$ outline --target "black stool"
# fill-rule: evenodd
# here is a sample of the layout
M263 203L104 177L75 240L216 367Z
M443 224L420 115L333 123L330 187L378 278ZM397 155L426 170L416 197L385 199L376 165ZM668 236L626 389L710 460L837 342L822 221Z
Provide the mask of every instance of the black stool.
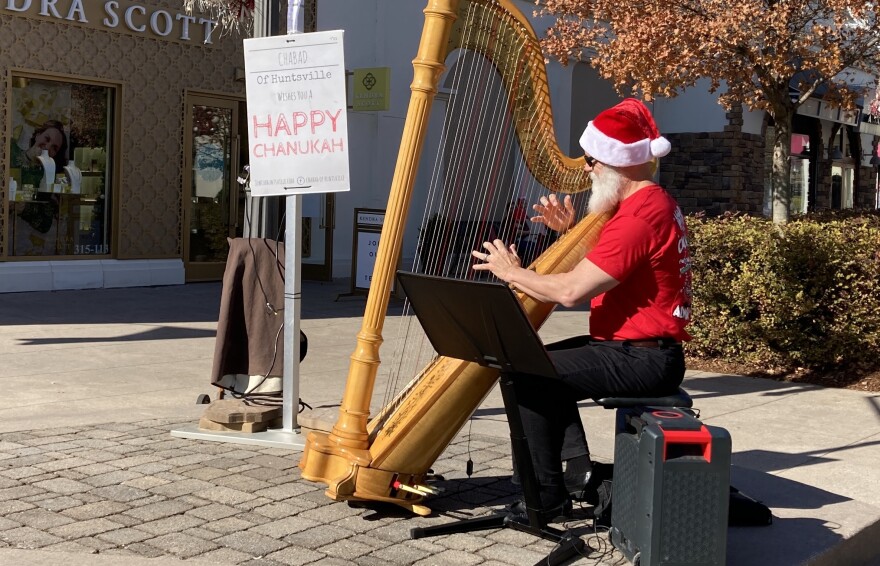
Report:
M692 409L693 401L688 393L679 387L677 391L669 395L658 397L607 397L593 400L599 405L606 409L617 409L615 434L622 432L626 426L626 417L633 414L637 415L644 411L646 407L663 408L667 407L683 409Z

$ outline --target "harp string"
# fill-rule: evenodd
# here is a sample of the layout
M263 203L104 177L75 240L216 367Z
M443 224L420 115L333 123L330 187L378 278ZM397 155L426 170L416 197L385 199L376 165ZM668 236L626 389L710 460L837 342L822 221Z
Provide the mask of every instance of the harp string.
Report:
M541 225L529 222L532 204L549 192L532 174L522 153L532 151L548 153L553 142L546 136L531 136L521 143L517 135L515 120L528 124L526 132L542 131L552 117L547 110L548 101L531 96L535 44L520 35L501 33L499 21L490 10L468 8L463 18L461 46L446 59L451 69L444 83L449 94L420 222L418 243L411 271L464 279L495 279L490 273L472 271L470 251L479 248L484 240L500 238L507 244L516 244L522 258L531 261L552 243L552 234ZM422 332L406 300L391 356L383 366L389 373L382 404L386 412L392 412L407 390L417 383L420 371L436 355ZM521 225L528 226L527 249L519 245L517 236ZM582 215L587 199L576 196L574 200L578 218ZM505 82L501 75L502 70L513 71L513 76ZM483 54L466 46L486 46ZM571 183L578 172L570 172L565 175ZM521 98L531 101L526 107L521 104ZM409 381L402 389L403 375Z
M497 214L497 201L509 201L509 188L518 185L511 177L504 188L502 171L516 151L512 144L516 139L509 102L513 98L504 95L502 82L494 65L486 56L469 50L458 50L449 59L455 62L446 83L451 93L446 109L440 140L431 174L427 203L423 211L420 234L420 248L429 250L427 254L416 253L412 270L460 278L474 278L476 272L470 269L471 260L469 252L486 239L505 236L511 221L502 219L501 228L486 234L486 228ZM411 376L435 355L423 335L416 319L410 315L409 305L405 302L403 324L399 325L383 406L394 407L393 398L399 395L401 376ZM491 14L484 9L480 14L480 21L474 22L474 11L469 11L464 29L469 30L462 43L473 44L482 41L469 36L492 28ZM516 58L518 53L515 45L504 50L503 57ZM477 150L476 145L485 139L489 144ZM436 229L430 230L428 223L433 216ZM472 159L476 151L485 159ZM520 164L514 171L524 169Z
M413 260L412 271L416 272L440 275L443 269L437 265L446 254L452 239L451 227L445 221L447 211L461 207L461 202L455 202L455 183L463 162L467 162L466 136L461 135L464 126L453 109L460 89L472 90L475 79L473 72L465 75L465 66L456 64L451 75L447 80L452 85L444 114L440 138L431 172L426 202L419 225L419 235L416 253ZM390 375L386 386L382 406L387 414L397 409L397 400L402 399L408 390L416 384L420 376L416 372L427 365L423 360L437 356L422 332L416 317L412 315L409 301L405 300L394 349L391 356ZM464 19L464 27L469 37L477 27L474 10L467 9ZM416 376L401 388L402 376ZM450 156L450 162L444 166L444 156Z
M492 90L490 64L481 56L466 52L460 58L458 64L471 68L469 75L476 78L476 93L471 94L471 88L454 87L459 96L454 97L454 103L465 102L457 107L453 105L452 114L465 114L466 118L458 120L457 138L464 141L463 147L454 154L464 164L463 168L454 167L447 173L454 186L445 190L450 196L450 205L441 204L439 208L444 216L452 222L443 235L442 245L437 247L445 252L437 262L437 267L444 276L464 278L475 275L469 268L470 262L469 251L491 235L488 222L492 220L494 200L499 198L499 189L497 179L498 168L503 165L505 138L504 126L505 104L491 104L486 92ZM480 101L480 106L473 105L474 101ZM478 144L485 139L486 144Z
M457 157L465 166L461 172L453 171L451 177L458 182L452 194L459 195L460 205L452 208L446 215L455 223L447 238L447 254L453 258L452 269L442 274L450 277L473 278L476 274L469 268L471 261L469 253L488 237L493 202L497 199L497 186L491 180L492 169L502 166L501 152L505 141L502 131L507 112L506 106L494 103L499 98L494 66L487 56L463 49L457 63L468 70L469 86L454 85L455 93L454 102L461 104L469 115L467 119L459 119L457 136L468 144ZM481 21L474 27L484 35L496 31L493 26L498 24L483 11ZM465 38L464 44L485 41L480 39ZM440 267L444 270L446 261L442 261ZM455 104L451 114L456 115Z
M503 149L504 136L496 136L494 146L481 152L491 157L479 160L471 159L482 136L476 132L499 130L499 125L508 120L506 107L487 103L488 74L495 69L486 57L472 52L459 50L449 57L453 64L445 83L450 92L431 175L426 204L422 214L418 252L413 261L413 271L456 277L474 277L474 272L470 268L470 249L476 246L480 227L485 225L491 211L488 196L494 188L490 180L492 163ZM415 317L410 316L409 304L404 303L404 324L399 325L393 356L394 363L385 393L385 406L394 407L392 398L399 397L401 376L411 376L436 354L427 342ZM485 10L479 12L480 21L475 21L475 11L468 10L464 27L470 35L486 28L490 17ZM447 269L451 255L457 258L457 266ZM464 43L474 41L471 37L465 36Z

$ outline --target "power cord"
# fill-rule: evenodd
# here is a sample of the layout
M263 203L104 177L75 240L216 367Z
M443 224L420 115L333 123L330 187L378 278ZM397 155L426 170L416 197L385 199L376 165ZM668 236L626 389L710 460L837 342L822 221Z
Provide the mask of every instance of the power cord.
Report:
M602 563L613 555L615 550L613 546L606 537L601 536L611 531L608 527L600 526L595 518L593 519L592 526L592 531L584 542L584 550L576 549L578 554L582 557L597 563ZM563 525L567 531L571 531L570 524L581 521L566 521ZM560 546L561 542L554 547L554 550ZM549 559L548 555L548 564L550 564Z
M467 435L467 447L468 459L466 463L466 474L469 479L472 475L474 470L474 463L472 459L470 446L471 442L472 431L473 417L469 420L469 427Z

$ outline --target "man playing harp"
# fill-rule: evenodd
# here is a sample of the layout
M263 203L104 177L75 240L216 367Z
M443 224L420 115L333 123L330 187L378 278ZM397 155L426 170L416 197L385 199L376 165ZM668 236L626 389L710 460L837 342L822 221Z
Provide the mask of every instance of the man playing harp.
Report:
M523 268L514 246L497 239L483 244L484 251L472 251L476 270L486 270L538 300L570 307L590 300L589 336L577 337L547 347L561 380L525 374L515 375L513 381L539 487L543 512L547 519L569 514L572 507L562 465L563 457L571 462L580 450L581 492L589 473L589 457L585 433L577 409L577 401L612 396L658 396L675 392L684 377L685 365L681 341L691 339L685 329L691 313L691 266L684 218L674 199L653 180L658 158L670 153L670 143L660 134L647 106L632 98L602 112L589 124L580 139L592 185L588 211L598 214L618 208L604 226L596 246L567 273L542 274ZM531 219L561 232L574 225L575 213L569 195L561 202L552 194L533 206L539 214ZM526 512L523 502L514 505L514 511Z

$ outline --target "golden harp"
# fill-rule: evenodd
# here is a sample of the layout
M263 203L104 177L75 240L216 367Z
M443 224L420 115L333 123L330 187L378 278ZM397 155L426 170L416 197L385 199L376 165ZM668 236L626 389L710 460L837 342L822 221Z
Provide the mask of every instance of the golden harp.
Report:
M429 116L449 54L458 49L474 54L482 62L489 61L493 74L500 76L507 127L514 135L526 172L546 190L571 194L585 191L590 184L582 160L567 157L556 144L544 60L538 41L526 18L507 0L429 0L417 57L413 62L414 80L364 316L351 362L338 420L330 433L310 432L299 466L305 479L327 484L327 495L336 500L364 500L392 502L425 516L431 510L422 504L425 495L397 489L395 485L420 485L429 469L497 382L498 371L455 359L436 356L395 400L370 421L370 404L379 365L379 349L385 317L402 246L404 229L415 183L416 171L428 130ZM606 217L587 216L533 261L529 267L543 273L568 271L581 259L597 237ZM539 328L554 308L522 294L518 295L534 327Z

